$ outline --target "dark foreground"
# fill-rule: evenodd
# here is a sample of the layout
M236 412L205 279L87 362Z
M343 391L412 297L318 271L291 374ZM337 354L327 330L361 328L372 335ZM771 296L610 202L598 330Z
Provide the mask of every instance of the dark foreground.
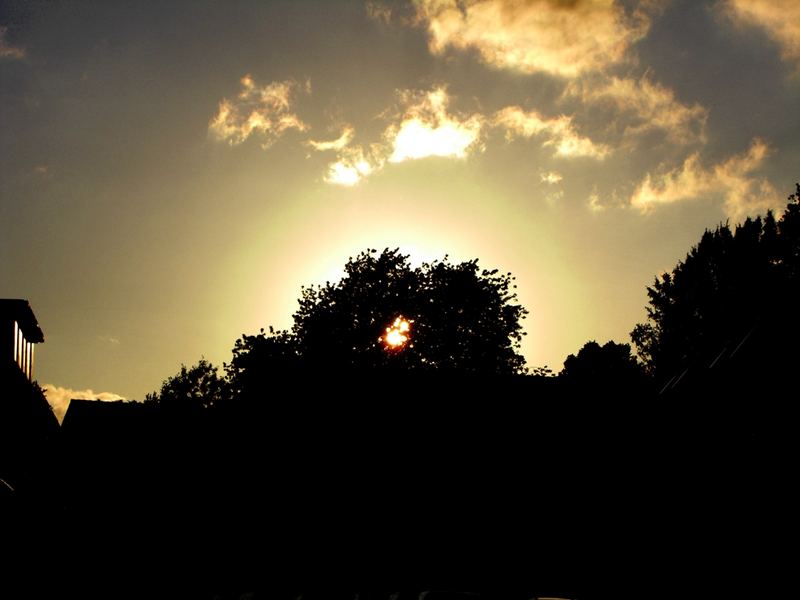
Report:
M761 594L785 589L791 556L781 549L797 523L792 497L794 434L784 398L742 396L693 397L558 386L550 380L345 380L319 377L264 391L263 397L208 410L172 409L150 405L74 402L50 451L56 466L34 493L5 495L3 548L6 588L27 597L239 597L247 591L264 598L370 598L415 600L423 590L435 590L430 600L458 591L478 592L484 598L688 597Z

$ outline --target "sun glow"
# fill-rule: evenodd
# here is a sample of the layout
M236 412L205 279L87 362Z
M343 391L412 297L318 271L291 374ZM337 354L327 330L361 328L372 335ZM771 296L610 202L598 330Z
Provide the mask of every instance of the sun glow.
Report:
M392 326L386 328L386 334L379 339L379 341L384 343L390 349L397 349L403 347L409 338L410 326L411 322L400 316L395 319Z

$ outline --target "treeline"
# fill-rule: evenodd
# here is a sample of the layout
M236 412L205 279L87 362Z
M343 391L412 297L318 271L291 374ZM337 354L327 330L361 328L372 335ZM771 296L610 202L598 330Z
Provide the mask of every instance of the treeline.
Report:
M239 338L222 373L205 359L167 379L159 390L148 395L146 400L164 404L179 403L207 407L237 398L256 398L278 385L332 377L344 381L385 378L384 389L408 376L447 381L463 377L498 380L523 376L534 379L555 378L557 383L539 384L540 389L560 389L564 395L583 388L606 394L711 393L758 393L759 374L770 373L770 383L761 390L777 390L782 377L788 377L797 358L800 287L800 183L779 219L771 212L734 226L723 224L704 234L699 242L672 271L658 276L649 290L648 320L632 329L631 344L590 341L566 359L558 374L548 367L526 368L519 352L523 320L529 312L517 303L513 275L479 269L477 260L452 265L447 258L414 268L398 250L367 250L348 262L342 281L304 289L290 331L264 331ZM406 341L396 347L387 344L386 334L399 319L404 321ZM748 385L731 387L730 376L741 379L749 373Z
M797 360L798 308L800 304L800 183L790 197L785 210L778 220L770 210L764 217L749 218L734 227L725 224L704 233L700 241L672 271L657 278L649 289L648 322L636 326L630 334L647 371L662 383L690 369L712 368L741 350L748 354L748 364L743 366L755 377L771 378L785 376Z

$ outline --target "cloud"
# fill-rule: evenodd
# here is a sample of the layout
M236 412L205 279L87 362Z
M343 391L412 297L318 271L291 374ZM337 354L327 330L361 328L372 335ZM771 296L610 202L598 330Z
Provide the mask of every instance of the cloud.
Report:
M343 136L333 142L323 142L323 149L338 147L339 153L337 160L329 165L324 180L329 183L347 186L354 186L369 175L381 170L388 163L398 163L432 157L464 159L471 153L482 149L480 138L486 119L482 114L459 115L448 110L450 99L445 87L438 87L428 91L404 90L398 92L399 108L385 128L380 142L371 144L367 149L361 146L349 146L352 136Z
M748 151L741 155L734 156L723 163L714 167L713 172L717 184L724 192L726 213L734 222L742 221L745 217L765 212L769 209L779 211L784 205L783 197L766 178L757 179L749 175L759 168L770 153L770 149L765 142L756 138L752 143Z
M770 150L765 141L755 138L746 152L731 157L709 168L703 167L698 153L691 154L681 166L668 172L655 176L648 173L632 195L630 205L643 213L651 211L659 205L695 200L710 196L721 196L724 200L724 209L727 216L736 223L748 216L780 207L782 198L767 180L754 178L751 174L761 167Z
M624 130L624 137L630 138L655 130L662 130L673 144L685 145L705 142L705 130L709 110L698 104L686 105L676 99L674 91L650 80L646 76L638 79L611 77L598 81L584 81L570 83L565 92L565 96L579 96L585 104L600 103L608 103L629 118Z
M43 384L43 388L46 397L53 410L54 413L60 423L63 419L71 400L74 399L81 399L103 401L116 401L125 400L125 398L117 394L106 392L95 393L92 389L82 390L77 390L56 386L52 384Z
M602 201L596 189L593 189L589 196L588 201L588 206L589 210L593 213L599 213L604 211L608 208Z
M383 169L387 163L396 163L433 157L464 159L485 149L483 141L485 130L492 128L504 129L507 139L540 137L542 146L553 150L556 156L568 158L583 157L602 159L611 152L610 148L578 133L570 116L563 115L550 119L544 118L535 111L526 111L517 106L505 107L490 117L479 112L461 113L450 109L451 98L443 85L427 91L413 90L398 90L398 104L393 113L389 111L383 114L389 121L379 142L366 147L351 144L354 136L352 127L346 127L341 136L333 141L308 141L309 145L317 150L334 150L338 152L337 160L328 165L324 180L329 183L353 187L366 177ZM548 173L548 183L556 183L561 180L559 173Z
M357 184L366 177L383 167L386 151L381 144L373 144L367 152L361 145L350 146L354 136L354 128L346 125L340 137L334 140L321 142L310 140L306 143L317 151L337 151L337 160L329 164L323 180L327 183L351 187Z
M565 194L563 190L558 190L547 193L544 198L545 202L550 206L555 206L563 200Z
M355 132L352 126L346 125L339 137L333 140L325 141L310 140L305 143L316 151L336 151L338 155L336 161L329 164L324 178L324 182L347 187L352 187L369 175L383 166L384 160L382 156L385 152L378 146L374 147L371 155L365 152L362 146L350 146Z
M242 90L234 100L224 99L220 102L217 113L209 123L209 134L218 141L226 141L231 145L241 144L253 134L262 140L261 146L266 149L271 145L288 129L294 129L305 132L309 127L291 111L292 99L299 87L297 83L290 80L279 82L273 82L264 86L258 86L250 75L245 75L241 80ZM307 83L305 91L310 91Z
M0 59L21 59L25 57L25 53L24 49L12 46L7 43L6 40L7 27L3 26L0 26Z
M631 205L643 212L647 212L660 204L670 204L684 200L695 199L711 190L713 186L710 173L703 168L700 162L699 153L694 153L687 158L681 167L668 172L654 178L648 173L639 185L631 198Z
M545 192L544 198L545 202L552 207L556 205L562 201L565 195L564 190L559 187L552 187L557 185L563 180L563 176L559 173L554 171L540 173L540 180L542 184L546 184L549 191Z
M553 185L560 182L564 179L561 174L557 172L548 172L541 174L541 182Z
M121 344L121 341L117 337L109 335L97 335L96 337L97 341L101 342L101 343L113 346L117 346Z
M718 5L731 20L740 25L760 27L766 31L767 35L777 43L780 48L782 57L785 61L793 63L796 69L800 72L800 3L795 0L727 0Z
M439 87L423 94L407 91L401 93L401 100L405 107L400 124L390 125L384 133L384 138L392 149L387 161L394 163L433 156L457 158L465 158L469 152L480 148L479 141L484 119L482 115L458 116L448 112L449 97L444 87Z
M349 145L353 138L354 130L351 126L346 126L339 138L329 141L318 141L310 140L306 143L317 151L340 150Z
M484 62L494 67L527 73L542 72L558 76L573 77L585 72L601 70L627 60L630 47L646 35L651 23L647 11L652 2L642 2L631 16L613 0L415 0L417 21L428 30L430 52L441 55L449 48L460 50L476 50Z
M493 124L506 130L506 136L508 140L518 137L529 138L539 136L546 138L541 146L554 148L556 156L564 157L587 157L602 159L610 152L610 148L602 144L597 144L590 139L579 135L575 130L571 117L564 115L551 119L545 119L535 111L525 111L517 106L510 106L502 109L496 113L493 119Z
M341 153L337 161L329 165L328 170L324 178L327 183L351 187L357 184L364 178L383 167L384 159L380 156L367 156L361 146L347 149Z
M368 17L372 19L380 22L386 25L390 24L392 17L392 11L390 7L371 0L367 0L365 6L365 10Z

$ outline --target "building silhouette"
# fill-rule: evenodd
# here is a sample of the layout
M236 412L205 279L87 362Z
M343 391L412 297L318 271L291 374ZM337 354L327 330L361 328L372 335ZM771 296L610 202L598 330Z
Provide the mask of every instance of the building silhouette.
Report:
M58 423L42 391L34 380L35 345L44 342L44 335L27 300L17 299L0 299L0 393L0 495L10 503L24 502L26 506L32 506L47 495L46 489L52 484L53 452L59 433Z
M30 382L33 378L34 354L35 345L44 342L44 335L30 306L28 301L20 299L0 299L0 328L4 341L0 348L0 357L6 364L11 359Z

